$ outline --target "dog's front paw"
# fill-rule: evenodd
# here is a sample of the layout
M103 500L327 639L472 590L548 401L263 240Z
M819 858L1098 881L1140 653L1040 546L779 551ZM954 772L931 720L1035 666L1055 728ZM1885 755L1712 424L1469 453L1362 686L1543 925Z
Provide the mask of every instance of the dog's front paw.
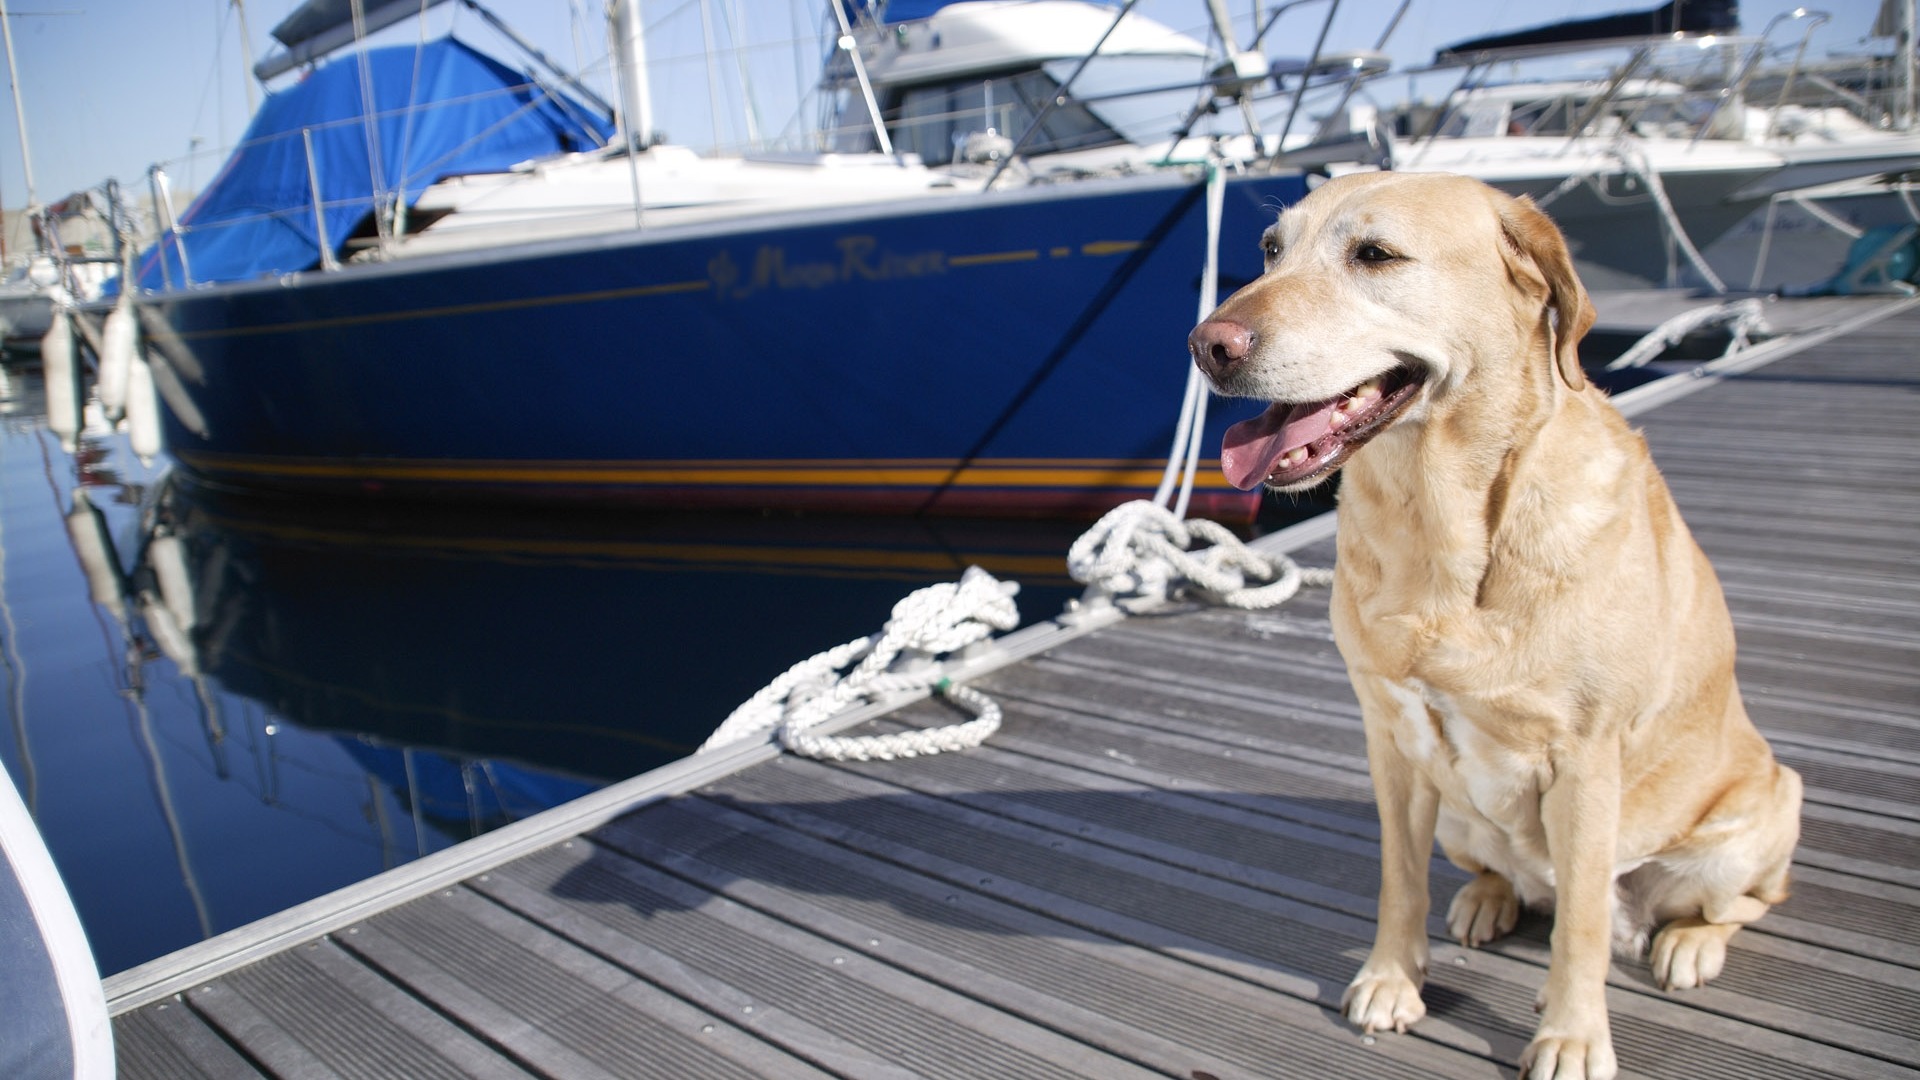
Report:
M1418 984L1397 964L1376 965L1370 962L1360 972L1346 990L1342 1002L1342 1009L1347 1019L1368 1034L1389 1029L1402 1033L1425 1015L1425 1007L1420 995Z
M1527 1048L1519 1062L1519 1080L1612 1080L1617 1076L1618 1068L1609 1033L1603 1025L1597 1032L1563 1033L1542 1029Z
M1681 918L1668 924L1654 937L1650 957L1650 965L1657 984L1664 990L1688 989L1702 986L1720 974L1725 962L1727 940L1738 926L1708 923L1699 918Z
M1449 908L1447 922L1450 934L1465 947L1474 948L1487 943L1513 930L1517 923L1519 912L1519 903L1511 883L1502 875L1485 870L1456 892Z

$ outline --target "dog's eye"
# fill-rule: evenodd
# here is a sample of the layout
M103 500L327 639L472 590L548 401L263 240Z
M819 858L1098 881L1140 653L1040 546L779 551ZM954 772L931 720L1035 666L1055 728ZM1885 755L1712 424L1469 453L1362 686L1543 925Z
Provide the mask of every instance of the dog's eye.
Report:
M1399 256L1376 242L1364 241L1355 246L1351 256L1358 262L1378 264L1397 260Z
M1278 260L1281 254L1281 247L1277 241L1269 240L1263 240L1261 244L1262 255L1267 262L1271 263Z

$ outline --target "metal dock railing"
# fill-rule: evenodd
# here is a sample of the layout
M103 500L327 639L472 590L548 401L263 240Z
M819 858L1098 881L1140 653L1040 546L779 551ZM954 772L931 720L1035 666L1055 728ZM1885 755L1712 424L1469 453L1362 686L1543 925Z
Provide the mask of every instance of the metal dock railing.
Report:
M1428 1017L1409 1034L1362 1037L1338 1016L1338 1000L1371 939L1378 836L1357 710L1327 623L1324 589L1263 613L1184 608L1073 631L1022 631L1010 645L1023 659L978 680L1006 709L1005 727L978 751L885 763L825 764L747 746L685 761L108 980L122 1076L1037 1077L1504 1076L1528 1041L1548 953L1544 918L1483 950L1459 949L1435 917ZM1739 675L1752 716L1808 787L1792 898L1735 939L1724 975L1705 990L1661 993L1641 960L1615 960L1608 996L1624 1075L1738 1078L1920 1076L1920 365L1920 308L1882 304L1832 333L1627 394L1692 529L1718 567L1740 634ZM1304 563L1332 560L1330 520L1286 533ZM877 730L952 720L924 702L862 722ZM1463 875L1435 859L1437 912Z

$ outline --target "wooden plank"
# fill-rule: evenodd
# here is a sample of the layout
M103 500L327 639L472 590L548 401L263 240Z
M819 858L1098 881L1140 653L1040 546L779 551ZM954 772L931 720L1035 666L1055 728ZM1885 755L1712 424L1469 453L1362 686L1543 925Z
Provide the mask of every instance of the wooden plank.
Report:
M1338 996L1370 937L1372 923L1169 867L1068 834L1051 833L799 761L738 776L713 785L747 812L943 877L959 889L984 892L1194 963L1233 973L1297 996L1312 988L1317 1004L1337 1008ZM1666 1003L1618 992L1609 998L1616 1013L1616 1038L1641 1047L1646 1060L1664 1063L1660 1072L1691 1070L1694 1075L1760 1075L1770 1062L1790 1061L1816 1075L1846 1075L1871 1061L1725 1018L1690 1012L1676 1018ZM1438 1006L1424 1023L1426 1036L1476 1052L1516 1055L1532 1033L1532 999L1541 971L1491 952L1445 949L1435 955L1434 1001L1473 1001L1466 1013ZM990 842L970 835L982 828L995 836Z
M293 1080L341 1080L345 1075L330 1068L321 1056L279 1025L274 1017L223 981L196 988L185 995L195 1011L203 1017L229 1042L239 1047L268 1074Z
M829 935L849 949L865 952L987 1000L1017 1003L1026 1015L1045 1016L1064 1031L1176 1075L1260 1073L1278 1059L1331 1074L1493 1076L1492 1064L1412 1040L1361 1041L1350 1036L1331 1012L1156 953L1124 947L1118 940L974 890L957 891L953 883L771 822L717 802L690 799L662 812L660 820L615 823L597 833L603 843Z
M462 887L428 896L351 928L339 937L343 944L413 993L477 1031L539 1072L568 1076L746 1077L764 1075L764 1044L740 1022L751 1018L718 1015L689 1005L631 973ZM776 1071L802 1077L820 1075L806 1063L787 1056Z
M885 965L846 955L837 945L678 879L622 864L602 869L600 849L583 846L573 856L554 852L500 869L482 887L543 920L564 916L567 926L604 948L620 937L640 947L634 959L665 954L676 973L696 972L709 986L728 985L761 1037L781 1040L796 1057L829 1052L832 1071L874 1076L929 1075L951 1067L975 1075L1055 1077L1148 1075L1126 1062L973 999L951 993ZM569 911L538 900L541 891L581 897ZM794 1018L786 1030L768 1030L767 1014Z
M1862 957L1879 959L1920 970L1920 890L1802 865L1794 866L1791 898L1768 914L1767 932Z
M250 1080L264 1075L179 998L175 997L145 1006L114 1019L116 1071L121 1080L185 1080L199 1077L208 1080Z
M1123 784L1045 763L1024 761L1017 755L984 748L963 764L976 766L932 773L922 770L891 778L926 793L1056 831L1076 831L1092 840L1198 872L1369 918L1377 882L1378 851L1373 845L1267 819L1197 798ZM1788 996L1791 1006L1776 1005L1756 990L1778 982L1793 988L1814 987L1833 981L1826 971L1803 963L1801 954L1762 951L1761 958L1746 964L1742 948L1735 948L1727 977L1704 993L1681 995L1684 1004L1887 1057L1920 1060L1920 1043L1870 1026L1870 1019L1920 1013L1920 994L1903 987L1911 972L1875 984L1856 970L1846 988ZM1443 914L1454 890L1468 879L1464 873L1437 859L1432 879L1434 914L1430 927L1437 948L1448 943ZM1653 988L1644 961L1615 963L1613 984L1672 1000ZM1523 944L1498 951L1546 966L1545 950ZM1069 794L1051 795L1048 782L1060 784ZM1015 782L995 773L1015 771L1024 778ZM1748 933L1736 943L1762 937ZM1730 992L1743 984L1747 993Z
M860 1048L856 1040L839 1038L789 1008L783 1008L645 943L654 933L622 933L617 916L645 909L635 918L648 919L658 894L637 881L632 889L609 888L609 859L594 845L581 839L526 858L475 879L474 886L492 900L649 979L674 994L717 1015L735 1016L769 1044L760 1055L767 1075L782 1071L797 1057L846 1077L900 1078L916 1074Z
M279 1070L287 1068L352 1077L388 1076L418 1078L525 1077L527 1072L499 1058L491 1048L356 961L330 942L317 941L257 963L216 984L189 991L188 1003L222 1025L249 1054Z

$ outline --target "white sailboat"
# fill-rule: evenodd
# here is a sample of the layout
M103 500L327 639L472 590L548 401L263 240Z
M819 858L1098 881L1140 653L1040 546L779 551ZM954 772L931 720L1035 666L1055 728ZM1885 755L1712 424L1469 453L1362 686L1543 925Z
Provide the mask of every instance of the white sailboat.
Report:
M1395 148L1396 169L1467 173L1544 204L1564 231L1590 288L1642 288L1703 282L1722 292L1728 285L1700 252L1781 193L1920 167L1920 132L1872 125L1846 110L1757 104L1750 86L1774 25L1756 37L1741 37L1732 21L1678 24L1680 4L1638 14L1638 37L1613 36L1624 24L1591 20L1465 43L1443 52L1434 70L1460 70L1460 84L1437 119ZM1491 74L1525 62L1561 65L1598 52L1625 54L1606 78L1492 81ZM1688 82L1659 74L1684 62L1707 75ZM1804 11L1774 22L1799 17L1808 36L1827 16ZM1695 4L1689 18L1710 17L1714 5ZM1646 27L1673 25L1673 32L1647 34Z

